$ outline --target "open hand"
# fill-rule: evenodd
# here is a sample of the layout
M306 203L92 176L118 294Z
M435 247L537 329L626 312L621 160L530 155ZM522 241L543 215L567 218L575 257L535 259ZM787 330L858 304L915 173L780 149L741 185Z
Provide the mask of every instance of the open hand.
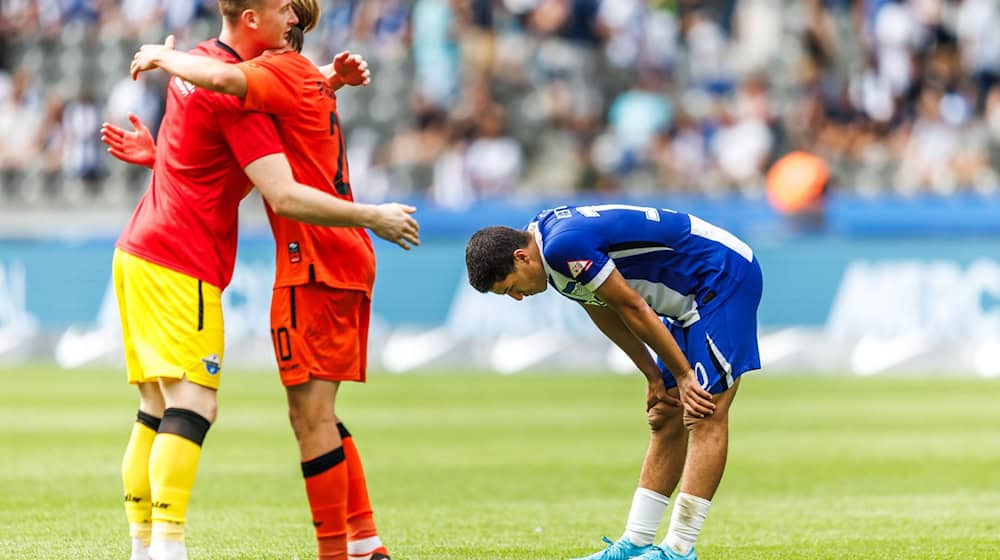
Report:
M116 158L127 163L139 165L152 168L155 161L155 143L149 130L136 115L129 113L128 117L135 131L128 131L106 122L101 125L101 141L108 146L107 151Z
M129 69L130 74L133 80L137 79L139 73L157 68L157 61L164 51L172 51L175 47L175 40L174 35L168 35L163 44L146 44L141 46L134 56Z
M370 228L377 236L394 243L407 250L414 246L419 245L419 224L411 215L416 211L416 207L395 203L387 203L376 206L378 216L375 222Z

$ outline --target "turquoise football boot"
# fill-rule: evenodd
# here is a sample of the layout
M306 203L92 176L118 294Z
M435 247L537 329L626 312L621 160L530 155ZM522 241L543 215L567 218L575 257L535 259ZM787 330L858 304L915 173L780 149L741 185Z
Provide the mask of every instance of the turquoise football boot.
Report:
M641 546L637 546L631 543L628 538L624 536L616 542L612 542L607 536L601 538L609 545L605 550L583 557L572 560L630 560L638 558L642 556L654 547L650 545Z
M634 560L697 560L697 556L693 547L692 548L687 555L682 555L669 548L662 548L658 546L651 546L649 550Z

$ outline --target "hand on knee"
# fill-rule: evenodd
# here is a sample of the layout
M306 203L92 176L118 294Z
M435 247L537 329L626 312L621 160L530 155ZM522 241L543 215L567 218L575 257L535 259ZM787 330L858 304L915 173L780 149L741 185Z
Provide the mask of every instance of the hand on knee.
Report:
M715 414L703 417L698 417L692 416L686 413L683 416L683 423L688 432L704 432L714 430L724 430L727 428L728 418L726 414L717 411Z
M647 419L651 432L655 433L664 431L668 429L673 425L679 425L678 421L681 414L682 409L678 407L674 407L662 402L657 402L647 413Z

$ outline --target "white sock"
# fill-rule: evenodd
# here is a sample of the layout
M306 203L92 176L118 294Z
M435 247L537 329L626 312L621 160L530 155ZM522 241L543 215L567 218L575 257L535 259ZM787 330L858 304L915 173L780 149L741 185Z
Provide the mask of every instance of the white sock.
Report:
M693 547L707 515L711 501L687 493L679 493L675 501L668 532L661 546L663 548L669 548L682 555L687 555Z
M149 560L148 549L142 538L138 537L132 537L132 546L130 560Z
M369 553L382 546L383 546L378 535L355 541L349 541L347 545L349 556L361 556L367 553Z
M626 525L625 535L635 546L644 546L652 544L669 502L669 497L647 489L639 487L635 492L631 508Z
M149 556L150 560L188 560L185 543L182 541L178 541L161 539L157 539L155 533L149 549Z

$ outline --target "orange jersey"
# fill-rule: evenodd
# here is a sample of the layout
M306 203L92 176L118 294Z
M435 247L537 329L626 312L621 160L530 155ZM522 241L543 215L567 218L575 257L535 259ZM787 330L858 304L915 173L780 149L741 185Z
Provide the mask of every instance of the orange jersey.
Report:
M244 100L244 108L252 111L263 111L275 115L279 132L295 178L299 182L348 201L353 201L349 178L344 138L338 119L335 94L313 63L295 51L278 54L266 54L238 65L247 77L247 90ZM276 243L276 269L275 288L302 285L314 281L339 289L361 290L370 296L375 274L375 258L371 241L364 228L328 227L313 226L278 216L267 206L268 214Z

